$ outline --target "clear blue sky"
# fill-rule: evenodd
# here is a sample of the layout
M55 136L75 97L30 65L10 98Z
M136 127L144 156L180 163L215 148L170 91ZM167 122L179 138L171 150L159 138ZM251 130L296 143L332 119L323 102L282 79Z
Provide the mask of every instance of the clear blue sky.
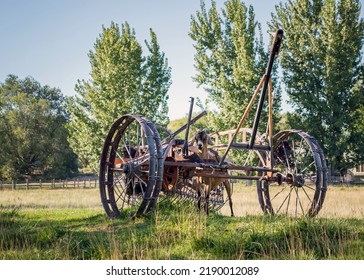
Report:
M98 0L61 0L57 1L37 0L0 0L0 82L4 81L7 75L14 74L22 79L28 76L32 76L43 85L47 85L60 88L65 95L75 95L74 87L78 79L89 79L90 67L88 53L102 29L102 25L109 26L112 21L120 24L126 21L135 29L137 37L140 43L149 38L149 28L153 28L157 35L161 48L165 53L171 67L173 83L169 91L169 115L171 119L183 116L188 112L189 96L204 98L207 97L202 88L198 89L191 78L194 74L193 58L194 54L193 43L188 34L190 26L190 18L199 8L200 0L192 0L175 1L167 0ZM270 15L279 0L246 0L245 3L254 7L257 19L262 25L264 35L267 43L266 22L270 20ZM221 7L225 1L217 0L218 6Z

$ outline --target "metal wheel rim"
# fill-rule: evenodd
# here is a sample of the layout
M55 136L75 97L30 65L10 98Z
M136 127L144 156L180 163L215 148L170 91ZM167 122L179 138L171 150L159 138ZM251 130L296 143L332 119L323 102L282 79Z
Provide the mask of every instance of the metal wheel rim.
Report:
M105 140L100 162L100 193L103 206L107 215L112 218L119 218L124 217L131 218L135 218L152 209L159 194L161 182L163 160L160 141L158 132L154 129L153 124L141 116L135 115L124 115L113 124ZM135 135L126 139L127 132ZM119 159L120 165L116 165L116 159ZM132 129L134 125L134 131L129 132L128 129ZM132 153L133 149L136 151L134 155ZM130 139L134 137L135 141Z
M327 187L327 168L325 159L322 150L315 139L311 136L301 131L292 130L288 131L283 131L274 136L274 148L275 168L285 169L285 174L292 174L292 180L279 186L266 184L262 181L257 181L257 185L258 199L263 212L271 214L281 214L298 217L303 216L307 216L312 217L317 215L321 208L325 198ZM294 140L300 139L298 145ZM315 173L308 174L314 169ZM289 147L292 151L287 151ZM308 154L303 155L304 151Z

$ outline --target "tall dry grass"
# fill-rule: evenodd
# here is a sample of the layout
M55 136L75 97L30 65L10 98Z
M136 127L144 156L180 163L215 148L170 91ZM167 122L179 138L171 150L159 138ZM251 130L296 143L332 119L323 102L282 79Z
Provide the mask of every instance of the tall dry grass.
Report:
M329 186L323 206L323 207L319 213L318 217L327 218L364 218L364 187L346 186ZM256 189L253 182L253 186L248 187L241 184L234 184L234 192L233 196L234 208L234 212L236 216L256 215L260 215L262 211L259 204ZM226 203L221 210L222 215L229 215L230 211L228 206Z
M61 208L77 208L102 209L99 191L97 188L93 189L44 189L22 190L10 190L0 191L0 206L7 207L13 206L14 207L19 207L23 209L44 209L51 208L49 209Z
M79 208L98 209L102 210L102 206L98 189L70 189L38 190L30 190L0 191L0 205L19 207L23 209L62 208ZM318 216L325 218L364 218L364 187L342 186L329 186L323 207ZM262 211L259 204L255 187L254 185L249 187L242 184L234 184L233 203L234 201L234 212L236 216L258 215L262 215ZM220 211L222 215L230 216L230 210L227 202Z

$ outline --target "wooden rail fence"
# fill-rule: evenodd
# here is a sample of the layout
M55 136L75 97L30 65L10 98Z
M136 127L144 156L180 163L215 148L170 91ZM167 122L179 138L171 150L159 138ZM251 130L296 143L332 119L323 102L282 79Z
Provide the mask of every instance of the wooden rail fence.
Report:
M98 179L88 179L58 180L54 179L45 181L44 180L30 181L31 180L19 181L14 180L12 181L0 181L0 190L17 190L22 189L26 190L35 189L63 189L70 188L68 189L75 188L96 188L98 185Z

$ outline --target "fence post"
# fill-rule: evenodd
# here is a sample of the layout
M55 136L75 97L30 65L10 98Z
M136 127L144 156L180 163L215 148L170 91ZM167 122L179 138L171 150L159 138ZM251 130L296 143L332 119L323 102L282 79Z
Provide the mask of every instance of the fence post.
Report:
M26 178L26 190L29 190L29 180L30 179Z
M16 188L16 184L15 180L12 180L12 190L15 190Z
M52 180L52 184L51 188L55 188L55 179Z
M76 180L73 180L73 183L75 189L76 187Z
M79 183L79 179L77 177L77 187L79 188L80 187Z
M1 179L0 182L0 189L3 190L3 183Z
M41 189L42 187L42 180L40 178L39 183Z
M97 179L95 179L95 183L94 186L96 189L97 185Z
M86 188L86 179L84 179L84 183L83 188Z

